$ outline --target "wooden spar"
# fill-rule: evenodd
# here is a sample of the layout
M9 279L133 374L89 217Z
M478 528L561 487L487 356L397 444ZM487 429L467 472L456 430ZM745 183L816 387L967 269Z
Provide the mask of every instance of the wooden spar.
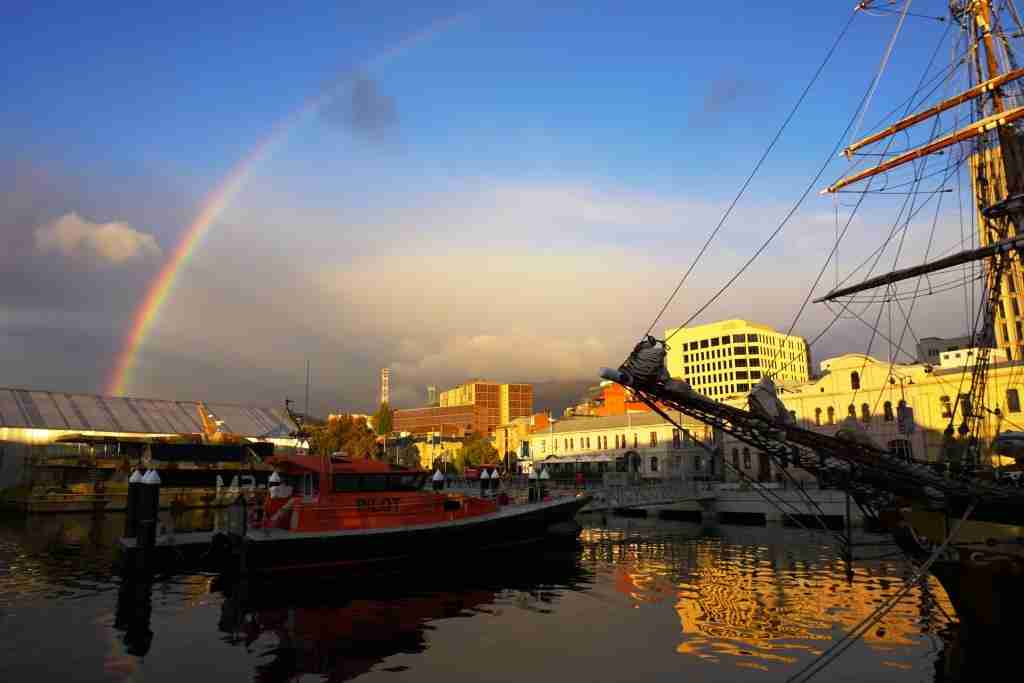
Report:
M905 280L966 263L983 259L997 254L1024 249L1024 237L1013 237L977 249L967 250L926 263L899 270L869 279L855 285L834 290L822 297L814 300L816 304Z
M1008 82L1024 77L1024 68L1019 68L997 76L967 90L949 99L943 101L927 109L907 117L887 128L846 147L842 153L849 158L858 149L888 137L899 132L992 90Z
M934 153L953 145L970 139L1024 117L1024 105L1004 112L991 115L921 147L909 151L877 165L841 179L821 192L821 194L833 193L848 185L874 176L906 163Z

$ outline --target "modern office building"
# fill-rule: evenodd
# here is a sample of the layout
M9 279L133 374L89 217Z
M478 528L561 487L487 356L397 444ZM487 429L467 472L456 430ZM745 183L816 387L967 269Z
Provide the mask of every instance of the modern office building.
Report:
M764 376L771 376L778 384L792 382L806 382L810 377L810 359L808 345L802 337L782 334L768 326L739 319L731 319L697 326L669 329L664 332L668 343L667 368L673 377L687 381L696 391L715 399L745 394Z

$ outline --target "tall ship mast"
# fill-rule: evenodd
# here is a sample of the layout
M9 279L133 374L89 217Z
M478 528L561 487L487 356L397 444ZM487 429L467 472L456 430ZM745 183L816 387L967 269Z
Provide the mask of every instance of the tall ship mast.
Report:
M672 419L659 405L697 419L775 459L782 470L792 463L847 491L869 518L885 521L920 568L939 576L965 621L975 629L998 626L1008 610L1024 608L1024 489L1007 481L993 463L1016 457L1009 469L1024 470L1024 431L1006 431L1000 404L987 389L992 362L1019 366L1024 360L1024 283L1020 252L1024 247L1024 68L1018 63L1014 47L1024 36L1024 26L1012 0L952 0L940 11L940 4L903 2L859 2L854 14L898 19L879 69L847 131L863 118L905 23L911 18L943 24L952 47L951 64L933 74L931 62L910 95L876 131L841 147L849 169L820 192L836 205L836 240L829 260L833 259L862 200L880 195L907 196L884 243L864 261L872 266L854 283L855 269L826 292L815 292L821 273L807 296L835 313L833 322L850 315L870 326L875 340L883 313L898 309L909 329L914 306L923 295L962 290L974 360L963 371L945 431L939 462L916 460L857 433L856 416L851 429L829 428L797 418L786 409L770 376L763 379L746 398L746 408L709 398L668 372L665 360L671 341L646 334L619 369L605 369L601 375L629 387L654 410ZM911 257L903 251L912 218L964 176L970 211L958 242L945 252L932 246L943 206L937 201L924 255ZM892 271L872 275L885 250L895 244ZM806 192L751 259L757 258L803 202ZM841 231L840 206L852 207ZM1014 390L1024 379L1021 373L1009 373ZM913 420L913 413L901 403L901 419ZM686 281L687 271L658 317ZM877 310L873 325L860 314ZM944 156L945 169L927 165ZM843 195L855 197L854 204L840 204ZM691 316L686 325L709 306L714 298ZM835 52L845 28L825 60ZM744 273L745 265L722 290Z

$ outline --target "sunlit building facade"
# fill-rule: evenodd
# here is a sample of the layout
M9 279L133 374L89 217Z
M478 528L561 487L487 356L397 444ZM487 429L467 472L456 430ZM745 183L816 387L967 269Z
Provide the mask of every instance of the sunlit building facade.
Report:
M978 349L962 349L940 353L938 365L892 363L861 354L847 354L822 361L820 378L797 384L790 384L780 388L779 397L800 426L833 436L846 418L850 418L880 446L918 460L942 463L944 456L944 434L951 425L955 431L963 421L964 411L973 411L969 397L970 373ZM1002 349L993 349L987 378L985 405L977 409L981 412L982 457L988 457L987 444L999 431L1020 430L1024 423L1020 397L1024 391L1024 361L1008 361ZM781 475L776 462L725 434L722 441L724 459L749 476L763 480L778 480ZM739 407L746 407L745 397L727 401ZM727 480L739 478L732 469L726 467ZM800 478L800 471L789 468Z
M715 399L745 394L764 376L771 375L778 383L807 381L810 376L810 358L807 343L802 337L782 334L768 326L739 319L731 319L698 326L666 329L665 336L668 341L667 369L672 376L689 382L696 391Z

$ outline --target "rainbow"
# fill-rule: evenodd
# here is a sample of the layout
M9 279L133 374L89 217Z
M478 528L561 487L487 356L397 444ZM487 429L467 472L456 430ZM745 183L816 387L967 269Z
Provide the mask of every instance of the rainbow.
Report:
M436 37L462 21L468 14L461 13L432 22L425 28L406 37L356 68L333 80L316 95L284 119L231 169L225 177L206 197L196 218L185 231L160 270L148 286L145 294L135 311L106 386L106 394L123 395L128 390L140 351L159 317L160 312L173 291L179 275L201 241L249 178L253 169L269 156L272 150L276 148L300 122L319 110L336 96L339 88L359 73L387 62Z

